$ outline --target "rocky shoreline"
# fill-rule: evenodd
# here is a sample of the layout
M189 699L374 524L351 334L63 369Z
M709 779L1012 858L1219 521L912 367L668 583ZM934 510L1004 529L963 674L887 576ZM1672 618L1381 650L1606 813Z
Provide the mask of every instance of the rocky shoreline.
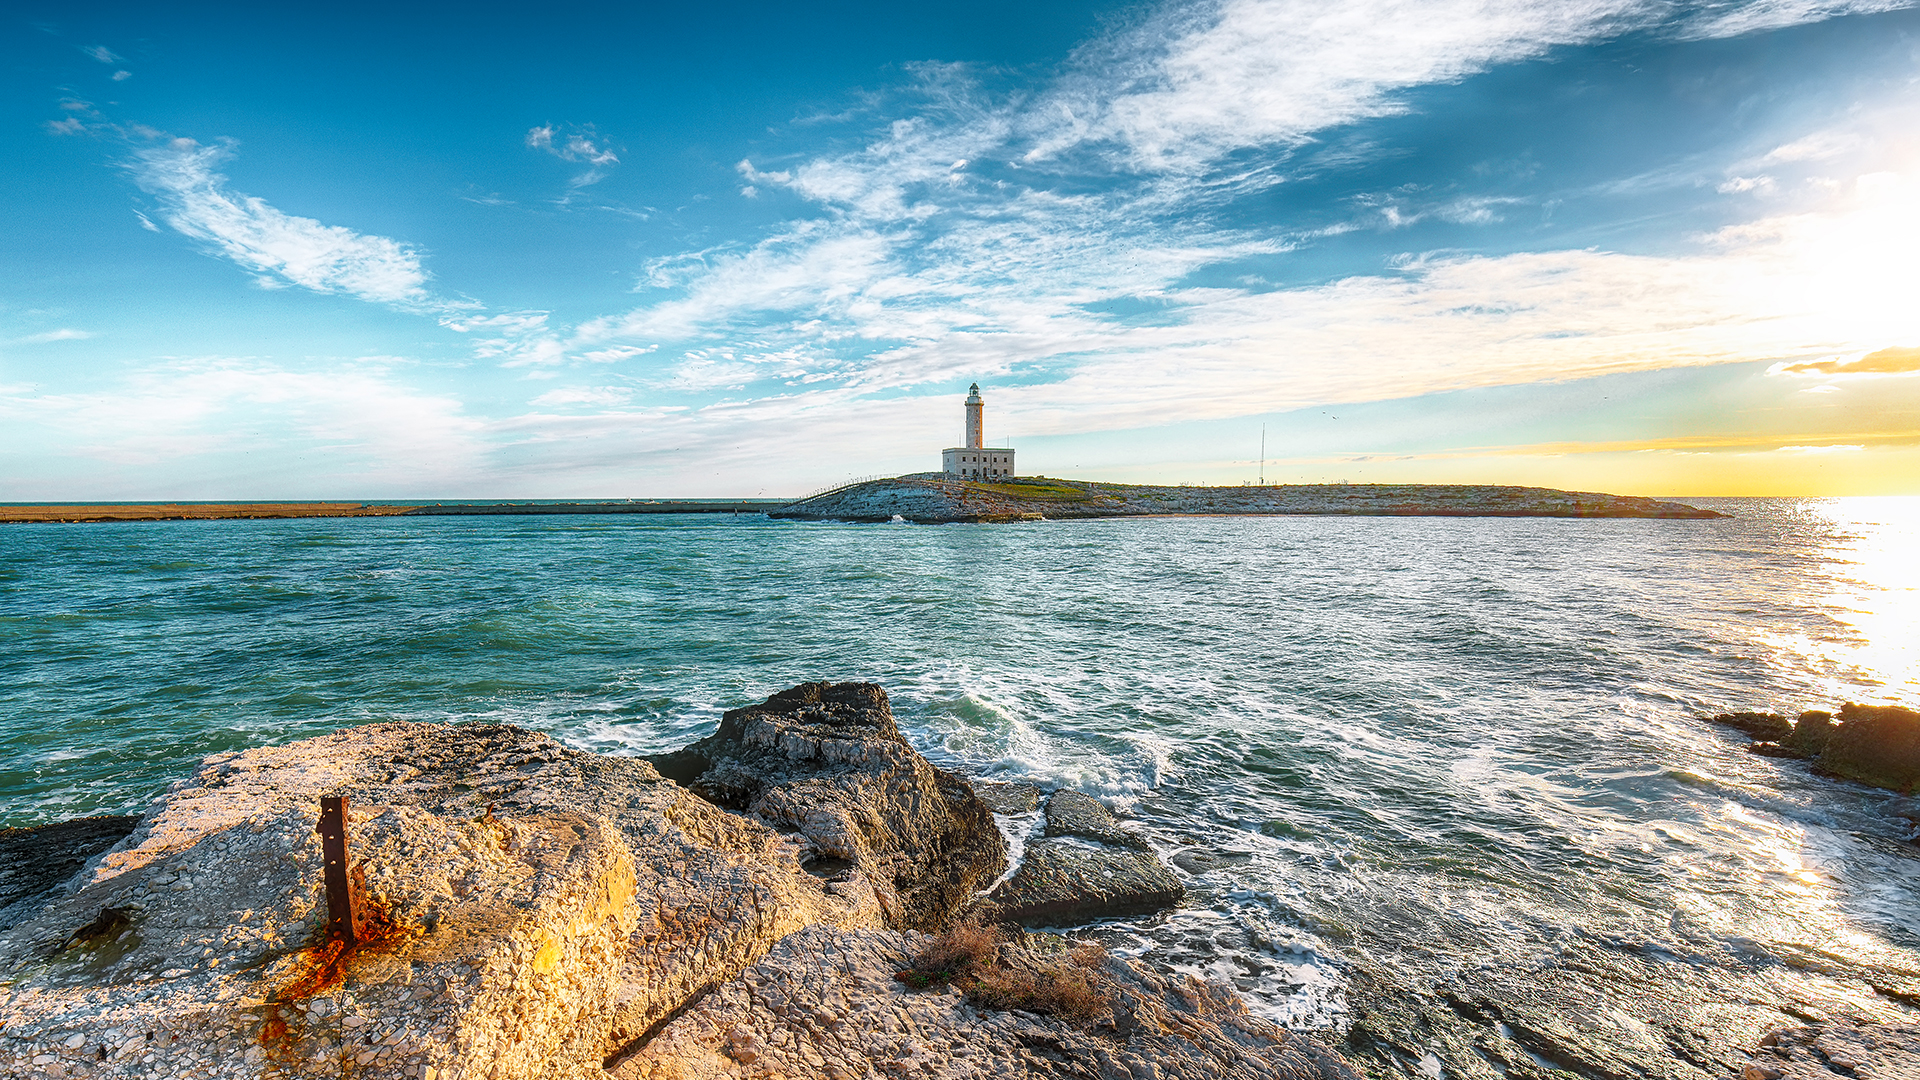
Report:
M518 727L379 723L283 746L212 756L135 822L11 832L0 866L98 845L65 882L18 878L0 926L0 1071L19 1077L375 1077L411 1080L746 1077L847 1078L908 1071L942 1078L1002 1075L1347 1078L1357 1075L1321 1044L1251 1016L1231 991L1101 954L1085 962L1095 1008L1090 1015L1051 1015L940 985L916 990L898 977L962 912L1009 911L1037 925L1176 901L1179 885L1146 844L1089 799L1052 795L1045 842L1075 845L1079 868L1136 865L1139 888L1097 887L1059 873L1006 876L1006 851L992 812L964 779L934 768L901 738L880 687L816 682L726 714L714 736L652 761L581 753ZM332 909L320 821L323 797L346 797L346 861L335 869L352 913ZM1045 975L1050 937L1009 932L991 963L1015 983Z
M1182 874L1204 874L1237 858L1191 846L1168 853L1084 793L970 781L932 766L902 739L879 686L812 682L724 715L713 736L652 760L587 754L514 726L391 723L363 726L287 745L211 756L139 818L92 818L0 834L0 1072L21 1077L373 1077L406 1080L789 1078L1054 1076L1352 1080L1359 1073L1324 1043L1252 1016L1228 987L1160 973L1061 934L1024 932L1162 910L1183 900ZM1432 1009L1495 1018L1485 1037L1446 1060L1495 1062L1507 1076L1669 1074L1658 1062L1609 1045L1587 1014L1608 1007L1489 972L1454 987L1417 987L1357 961L1348 973L1354 1016L1340 1047L1370 1075L1398 1075L1431 1053L1443 1030ZM1730 1067L1750 1080L1909 1075L1920 1026L1838 1022L1775 1032L1752 1049L1673 1044L1705 1076ZM1832 718L1749 713L1711 718L1790 748L1825 731L1819 759L1838 775L1863 775L1845 748L1920 742L1920 713L1846 705ZM320 827L324 797L345 797L345 859L330 872ZM1912 778L1881 760L1876 775L1911 792ZM336 880L352 911L336 910L328 888Z
M1242 515L1421 516L1710 519L1725 515L1683 504L1636 497L1524 487L1472 485L1285 485L1213 487L1134 485L1023 476L1007 483L982 483L926 473L854 484L767 511L770 518L864 522L904 521L925 524L1159 516Z

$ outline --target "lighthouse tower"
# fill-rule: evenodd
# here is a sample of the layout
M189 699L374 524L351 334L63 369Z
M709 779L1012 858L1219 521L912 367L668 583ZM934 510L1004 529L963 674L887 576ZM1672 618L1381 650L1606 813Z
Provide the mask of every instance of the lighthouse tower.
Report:
M988 447L984 438L984 405L979 386L974 383L965 402L965 430L964 445L943 450L943 472L951 476L975 480L1011 479L1015 474L1013 449L1009 447Z

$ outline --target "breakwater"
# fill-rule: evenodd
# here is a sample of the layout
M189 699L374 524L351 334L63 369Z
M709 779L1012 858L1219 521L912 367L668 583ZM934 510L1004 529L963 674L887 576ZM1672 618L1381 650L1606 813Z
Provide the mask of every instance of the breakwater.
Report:
M54 504L17 504L0 506L0 524L39 522L81 523L85 522L447 516L507 516L759 513L785 504L777 500L607 500L576 502L559 501L439 502L405 503L296 502Z

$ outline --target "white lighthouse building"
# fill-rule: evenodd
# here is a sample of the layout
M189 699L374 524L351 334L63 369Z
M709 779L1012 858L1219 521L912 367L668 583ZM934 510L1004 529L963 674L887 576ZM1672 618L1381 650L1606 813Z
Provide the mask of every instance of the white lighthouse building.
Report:
M965 445L943 449L943 472L951 476L977 480L1009 479L1015 476L1014 451L1011 447L987 447L984 438L984 405L979 386L974 383L965 402Z

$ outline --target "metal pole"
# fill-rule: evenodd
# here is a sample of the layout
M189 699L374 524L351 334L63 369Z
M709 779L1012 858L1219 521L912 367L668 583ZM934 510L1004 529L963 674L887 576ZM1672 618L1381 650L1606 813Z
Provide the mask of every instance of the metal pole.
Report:
M348 798L341 797L322 797L318 829L322 838L325 890L329 916L327 940L351 943L356 939L348 874L348 859L345 827L348 819Z

